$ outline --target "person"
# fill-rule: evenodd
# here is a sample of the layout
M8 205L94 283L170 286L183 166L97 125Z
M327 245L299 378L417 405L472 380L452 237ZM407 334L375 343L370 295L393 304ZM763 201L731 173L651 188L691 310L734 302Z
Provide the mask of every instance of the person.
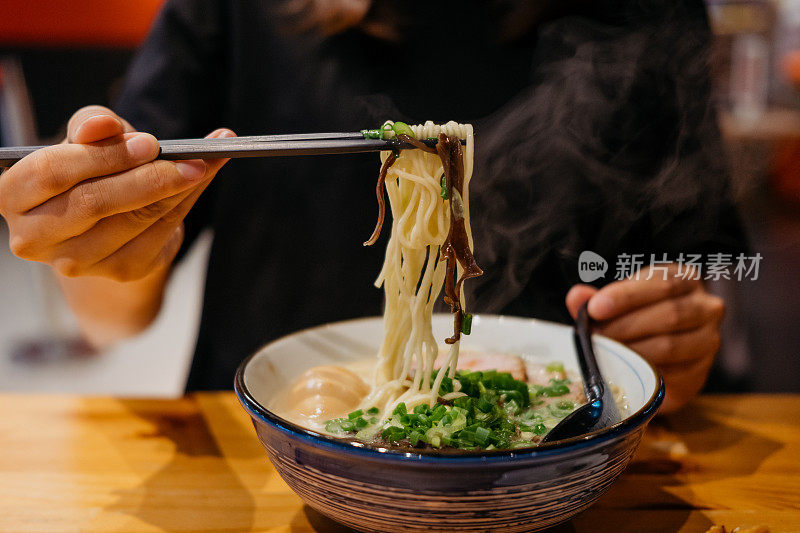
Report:
M701 1L603 4L499 1L396 3L387 0L283 1L168 0L133 64L114 110L90 105L72 115L64 142L31 154L0 175L0 214L9 222L11 251L21 258L50 264L84 333L93 344L101 347L142 330L157 316L169 270L204 227L214 229L199 333L187 390L230 388L236 364L267 341L307 326L380 312L381 292L371 286L381 264L383 239L373 250L361 246L375 224L376 154L172 162L158 159L157 138L173 138L324 131L357 131L393 119L475 122L477 145L473 211L477 259L488 275L475 290L474 309L569 321L584 301L600 332L627 344L661 369L668 387L664 410L675 410L699 393L717 351L724 304L697 279L684 279L672 263L668 275L579 283L576 265L580 250L594 250L609 258L625 251L656 252L736 250L743 239L714 150L720 142L710 104L705 64L708 30Z

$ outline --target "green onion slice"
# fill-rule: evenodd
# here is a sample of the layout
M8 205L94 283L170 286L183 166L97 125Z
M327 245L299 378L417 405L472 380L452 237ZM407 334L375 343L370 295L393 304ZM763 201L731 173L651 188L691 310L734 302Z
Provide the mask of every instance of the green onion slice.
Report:
M465 335L469 335L471 332L472 323L473 315L468 313L463 315L461 327L461 332Z
M415 137L413 131L407 123L397 121L393 125L393 129L396 135L401 135L405 134L413 138Z

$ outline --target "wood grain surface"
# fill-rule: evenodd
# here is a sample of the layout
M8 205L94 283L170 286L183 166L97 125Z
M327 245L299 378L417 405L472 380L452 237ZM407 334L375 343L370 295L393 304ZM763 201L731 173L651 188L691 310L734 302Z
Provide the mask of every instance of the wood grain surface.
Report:
M0 395L0 532L34 532L257 531L302 533L350 531L305 508L268 463L247 416L231 393L206 393L175 400L138 400L104 397ZM614 486L591 509L552 532L704 532L711 526L768 525L773 533L800 533L800 395L736 395L703 397L679 413L653 421L632 465Z

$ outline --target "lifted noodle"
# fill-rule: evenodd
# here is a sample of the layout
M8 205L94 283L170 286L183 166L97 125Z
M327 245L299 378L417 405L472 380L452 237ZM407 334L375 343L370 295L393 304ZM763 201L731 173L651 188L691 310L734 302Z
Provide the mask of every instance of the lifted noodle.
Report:
M382 189L385 184L392 216L391 232L383 267L375 283L385 291L384 337L378 356L371 392L360 405L366 407L377 406L384 412L390 411L399 402L405 402L409 408L423 403L434 406L442 379L447 374L454 375L458 358L464 306L463 280L483 274L473 258L469 208L469 184L473 168L474 144L472 125L450 122L444 125L436 125L430 122L411 127L416 139L438 138L436 151L418 142L420 149L403 151L399 154L381 153L382 165L378 183L379 218L374 233L365 244L373 244L380 233L384 214ZM449 351L444 367L450 372L439 372L435 383L431 383L438 347L431 325L433 306L444 285L446 294L445 299L454 315L454 334L447 340ZM443 174L448 199L441 197ZM399 134L399 139L415 144L415 139ZM459 139L467 139L463 153ZM447 396L456 397L462 394L456 391Z

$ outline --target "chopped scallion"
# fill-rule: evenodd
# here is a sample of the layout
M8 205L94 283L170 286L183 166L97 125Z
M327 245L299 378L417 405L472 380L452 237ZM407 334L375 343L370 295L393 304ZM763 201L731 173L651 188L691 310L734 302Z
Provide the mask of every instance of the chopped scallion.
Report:
M471 329L472 325L473 315L469 313L465 313L462 319L461 331L464 335L468 335L471 333Z
M409 440L412 445L412 446L416 446L420 441L424 439L423 435L419 432L415 430L415 431L410 432L408 436Z
M384 139L391 139L395 137L395 133L393 129L393 121L387 121L380 127L383 140Z
M475 431L475 441L482 446L486 446L488 444L488 440L492 432L488 429L484 427L478 427Z
M565 385L552 385L552 386L544 388L541 393L542 396L553 397L562 396L569 393L569 387Z
M350 435L367 442L377 438L393 443L403 442L415 447L426 446L436 448L446 446L469 450L476 449L507 449L528 446L545 434L558 421L574 410L578 404L565 397L552 401L544 398L564 396L570 391L570 379L551 379L549 385L534 385L515 379L510 373L493 370L477 371L457 371L454 377L443 376L439 392L440 396L456 391L465 394L449 401L440 400L430 407L427 403L416 405L411 409L404 403L398 403L389 416L381 416L380 408L358 409L341 418L329 420L325 423L325 430L335 435ZM555 363L548 367L552 372L561 367ZM435 380L438 373L447 370L439 368L431 379ZM468 323L470 315L464 315L464 321Z
M486 413L490 412L493 408L494 404L490 402L483 398L480 398L476 406L481 412Z
M414 136L413 130L411 129L409 125L403 122L398 121L393 123L393 129L396 135L407 135L413 138Z

